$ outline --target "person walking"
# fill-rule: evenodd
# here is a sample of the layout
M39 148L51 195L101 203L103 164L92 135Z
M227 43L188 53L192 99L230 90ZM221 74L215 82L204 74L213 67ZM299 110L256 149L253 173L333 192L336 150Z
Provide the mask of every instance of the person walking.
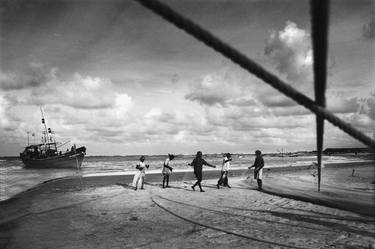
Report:
M258 180L257 181L259 191L260 190L262 190L262 175L264 164L264 162L261 151L260 150L256 150L255 153L256 157L253 165L249 167L249 169L253 167L254 167L254 179Z
M138 170L135 174L133 180L133 184L134 190L137 190L139 180L140 182L141 180L141 188L139 189L144 189L144 181L146 173L146 168L148 169L149 167L150 166L145 163L145 156L141 156L139 160L140 160L138 164L136 165L136 169Z
M216 166L208 163L202 158L202 152L200 151L198 151L195 157L190 165L194 167L194 173L197 179L197 181L192 187L193 191L195 191L195 187L198 185L200 189L200 192L206 192L202 189L201 185L202 177L202 169L203 165L206 165L210 167L216 168Z
M168 154L168 157L165 161L163 165L162 173L163 177L163 180L162 185L164 189L166 187L169 188L169 177L173 169L170 165L170 162L174 159L174 155L172 154ZM166 182L166 186L165 184Z
M217 185L218 190L222 184L225 186L229 187L227 188L232 188L229 186L228 179L228 175L230 167L230 161L232 160L231 155L230 153L226 153L223 160L221 172L221 175L219 179Z

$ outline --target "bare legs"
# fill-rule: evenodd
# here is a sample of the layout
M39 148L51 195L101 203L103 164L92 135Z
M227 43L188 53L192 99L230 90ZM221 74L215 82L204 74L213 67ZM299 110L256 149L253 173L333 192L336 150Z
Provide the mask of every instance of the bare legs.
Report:
M195 192L195 187L198 185L200 189L200 192L206 192L202 189L201 185L202 177L202 173L201 171L199 172L195 172L195 175L197 179L197 181L192 187L192 188Z
M165 182L166 184L167 189L169 186L169 174L164 174L163 177L163 188L165 188Z

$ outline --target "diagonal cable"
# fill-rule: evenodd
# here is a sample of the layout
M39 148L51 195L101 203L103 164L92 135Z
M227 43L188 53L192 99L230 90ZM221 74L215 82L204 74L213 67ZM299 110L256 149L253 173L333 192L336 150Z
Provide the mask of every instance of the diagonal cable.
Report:
M173 24L220 53L224 56L259 78L282 93L319 116L325 119L351 136L372 148L375 149L375 140L374 140L337 117L329 111L315 103L315 102L305 95L296 90L254 62L249 58L215 36L190 20L180 14L165 4L155 0L135 0L144 6Z
M326 105L325 93L326 89L326 85L328 42L329 8L329 0L310 0L312 33L313 57L314 84L315 96L315 100L316 104L324 108ZM324 137L324 118L316 114L316 127L317 149L318 173L318 191L320 191L322 154Z

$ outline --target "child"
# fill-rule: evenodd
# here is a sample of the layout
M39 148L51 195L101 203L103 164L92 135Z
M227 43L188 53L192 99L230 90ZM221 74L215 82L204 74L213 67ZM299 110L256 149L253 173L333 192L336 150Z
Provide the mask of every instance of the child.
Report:
M140 162L136 165L136 169L138 170L134 176L133 180L133 184L134 190L137 190L139 179L141 182L141 188L139 189L144 189L143 184L144 186L144 180L145 176L146 168L149 168L149 164L148 166L144 161L145 161L145 156L141 156L140 158Z
M257 179L258 189L261 190L262 190L262 174L264 165L264 161L260 150L256 150L255 153L256 157L254 163L249 169L253 167L254 167L254 179Z
M200 151L198 151L195 158L194 159L190 165L194 167L194 173L197 179L197 181L192 187L193 191L195 191L195 187L198 185L200 189L200 192L206 192L202 189L201 185L202 177L202 166L205 165L215 168L217 167L215 166L210 164L205 161L202 157L202 152Z
M224 186L228 186L226 187L231 188L228 183L228 174L230 166L230 162L232 159L231 160L231 155L230 153L226 153L224 158L223 161L221 172L221 175L218 181L217 186L218 190L220 187L219 187L222 183Z
M166 182L166 187L169 188L169 176L173 169L170 165L169 167L170 161L172 161L174 159L174 155L172 154L168 154L168 157L165 161L163 165L162 173L163 177L163 188L165 188L165 184Z

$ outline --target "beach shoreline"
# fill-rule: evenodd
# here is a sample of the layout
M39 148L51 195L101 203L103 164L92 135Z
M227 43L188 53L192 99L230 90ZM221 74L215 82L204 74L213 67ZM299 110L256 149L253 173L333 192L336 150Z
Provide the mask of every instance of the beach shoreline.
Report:
M135 171L127 171L123 172L114 172L91 174L82 175L77 173L73 176L69 176L50 179L25 190L15 194L4 200L0 200L0 203L10 201L15 198L20 198L31 194L39 189L48 187L51 185L61 186L61 188L68 187L81 187L82 185L94 187L95 186L107 186L119 183L131 183L134 175ZM264 173L265 175L282 172L287 172L313 170L317 167L313 165L302 165L298 166L270 167L265 166ZM375 161L361 161L359 162L326 163L323 167L327 169L332 168L342 168L375 166ZM192 168L191 170L180 170L174 170L170 178L170 182L191 180L195 179ZM214 169L206 167L203 174L205 179L214 179L220 177L220 167ZM162 178L160 170L147 171L146 180L148 182L159 182ZM243 176L247 174L251 175L252 173L248 172L246 168L232 168L229 174L233 177L238 176Z

